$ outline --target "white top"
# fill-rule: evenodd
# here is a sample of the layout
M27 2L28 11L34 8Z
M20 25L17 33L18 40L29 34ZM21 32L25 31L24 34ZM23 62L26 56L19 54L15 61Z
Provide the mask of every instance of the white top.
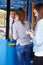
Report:
M13 38L16 39L17 39L17 45L20 44L21 46L30 44L30 39L28 35L27 36L26 31L30 30L29 29L29 22L26 21L24 26L21 22L22 21L16 21L13 26Z
M40 19L37 24L36 27L35 31L34 42L33 41L34 45L33 50L35 52L35 56L43 56L43 19ZM36 46L37 46L37 47L36 48ZM36 50L38 51L35 51Z
M43 56L43 52L37 52L33 55L40 57L42 57Z

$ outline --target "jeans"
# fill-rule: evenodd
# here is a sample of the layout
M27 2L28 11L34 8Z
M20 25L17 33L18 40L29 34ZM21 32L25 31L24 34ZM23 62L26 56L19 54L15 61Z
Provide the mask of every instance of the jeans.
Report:
M18 60L18 65L30 65L31 52L31 45L29 44L30 45L19 46L21 45L16 46L17 54L17 60L18 58L17 62Z

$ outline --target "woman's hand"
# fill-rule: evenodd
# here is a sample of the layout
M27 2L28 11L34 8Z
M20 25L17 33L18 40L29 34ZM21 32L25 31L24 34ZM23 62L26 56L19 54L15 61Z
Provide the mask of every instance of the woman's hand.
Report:
M27 33L25 34L30 35L31 38L33 38L34 34L34 32L31 28L30 30L25 32Z

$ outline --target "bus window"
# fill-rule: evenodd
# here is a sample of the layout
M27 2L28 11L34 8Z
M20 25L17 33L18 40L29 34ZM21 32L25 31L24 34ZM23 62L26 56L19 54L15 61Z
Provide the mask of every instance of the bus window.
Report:
M3 0L4 1L0 0L0 38L5 38L6 36L6 9L5 11L6 7L6 2L7 1Z

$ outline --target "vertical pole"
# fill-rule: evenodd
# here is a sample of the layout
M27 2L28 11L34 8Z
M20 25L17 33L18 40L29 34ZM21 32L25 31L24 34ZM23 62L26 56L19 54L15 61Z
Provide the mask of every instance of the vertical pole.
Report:
M32 1L32 23L31 27L33 30L34 26L34 3Z
M9 23L10 11L10 0L7 0L7 13L6 24L6 39L9 39Z
M29 5L28 7L29 3L29 0L27 0L27 21L28 19L28 9Z
M28 10L29 8L28 13L29 11L28 15L29 21L31 24L32 18L32 7L31 0L29 0L29 5Z

